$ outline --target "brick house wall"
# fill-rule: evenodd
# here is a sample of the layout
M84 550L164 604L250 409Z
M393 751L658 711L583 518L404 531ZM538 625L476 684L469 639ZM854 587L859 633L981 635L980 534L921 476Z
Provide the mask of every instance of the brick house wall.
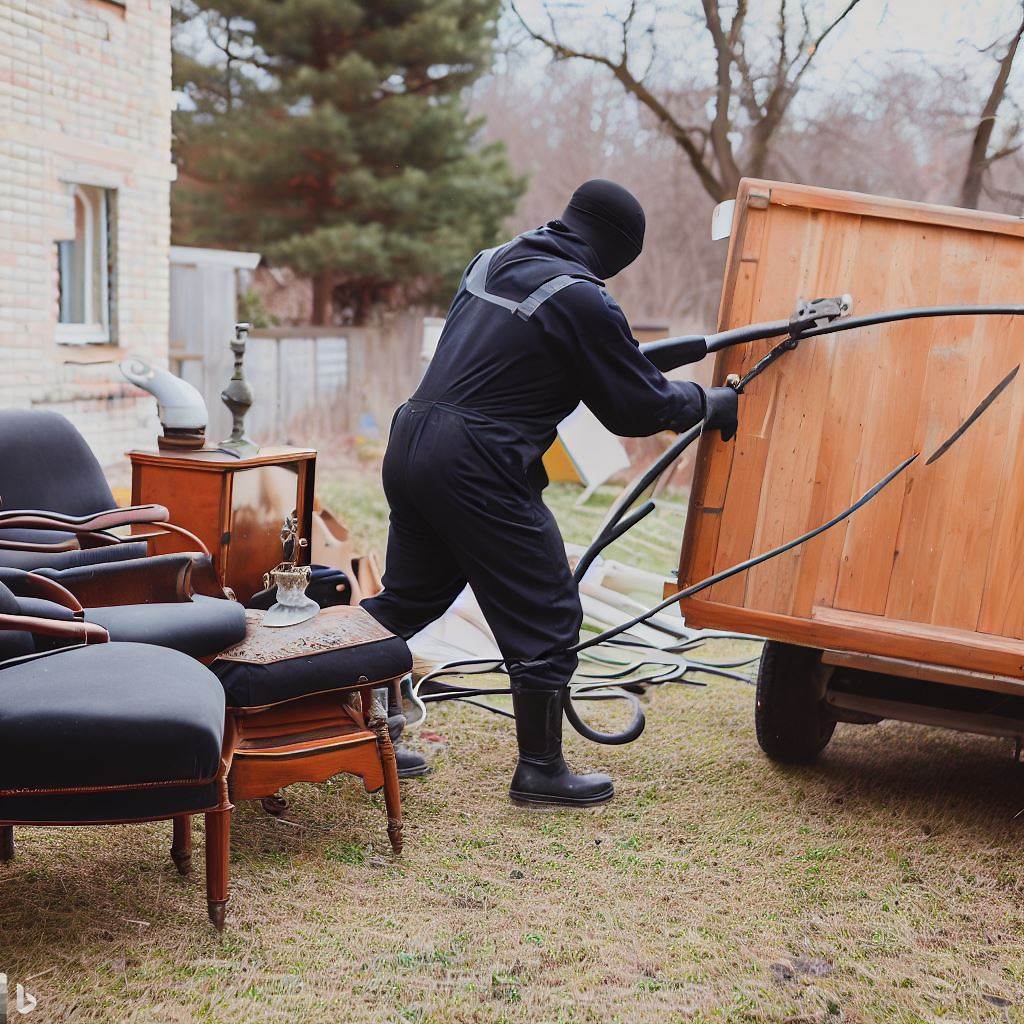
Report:
M154 401L124 383L116 366L129 351L166 366L168 347L169 188L174 175L170 141L171 83L170 0L0 0L0 407L44 408L67 414L83 432L116 485L127 477L126 448L152 445L158 429ZM80 195L103 196L107 281L90 293L106 315L105 338L85 344L73 324L60 323L62 268L71 266L58 255L58 242L76 238L76 226L85 222Z

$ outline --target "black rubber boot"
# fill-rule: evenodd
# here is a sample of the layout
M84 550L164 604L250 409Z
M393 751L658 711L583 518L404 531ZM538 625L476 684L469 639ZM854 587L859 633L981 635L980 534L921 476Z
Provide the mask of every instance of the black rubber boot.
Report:
M401 700L395 694L393 689L388 688L387 700L388 706L388 723L389 733L394 747L399 778L419 777L428 773L432 768L423 756L411 750L399 741L405 728L406 718Z
M510 787L510 798L514 803L589 806L609 801L614 793L611 777L602 773L576 774L568 768L562 754L563 689L547 689L524 687L513 680L511 685L519 754L518 762Z

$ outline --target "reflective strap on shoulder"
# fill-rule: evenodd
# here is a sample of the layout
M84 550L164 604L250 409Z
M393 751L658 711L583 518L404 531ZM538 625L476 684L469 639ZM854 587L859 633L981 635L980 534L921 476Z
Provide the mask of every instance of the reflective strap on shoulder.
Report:
M493 258L504 246L482 251L466 276L465 287L474 296L506 309L527 321L545 301L569 285L587 281L597 284L603 284L599 279L585 276L560 275L542 284L521 302L517 302L487 291L485 286L488 271Z
M577 283L585 282L591 279L567 275L561 275L547 282L539 287L517 306L515 313L524 319L529 319L542 303L567 286Z
M486 291L485 284L488 270L492 259L501 247L482 251L468 273L465 284L466 289L475 296L507 309L513 313L518 312L519 304L514 301L491 293Z

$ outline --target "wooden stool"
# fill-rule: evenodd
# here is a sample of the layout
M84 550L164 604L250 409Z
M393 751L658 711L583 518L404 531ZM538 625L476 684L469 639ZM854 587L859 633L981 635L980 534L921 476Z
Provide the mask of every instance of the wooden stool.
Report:
M233 800L260 799L269 813L279 813L284 803L275 797L282 788L297 782L323 782L343 772L359 777L368 793L383 788L389 840L396 856L402 850L402 817L396 757L387 726L387 712L374 695L374 688L396 686L411 666L411 655L404 641L388 632L360 607L343 606L324 609L315 617L297 625L279 628L262 626L262 611L247 610L247 637L210 664L224 686L233 740L227 785Z

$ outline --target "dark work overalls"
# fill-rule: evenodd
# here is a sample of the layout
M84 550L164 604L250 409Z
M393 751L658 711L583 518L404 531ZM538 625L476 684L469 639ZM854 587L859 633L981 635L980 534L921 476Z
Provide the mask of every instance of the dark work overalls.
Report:
M556 437L556 425L582 401L616 435L643 436L668 428L682 430L698 422L704 414L704 392L694 383L668 381L640 352L622 312L592 272L597 263L592 249L558 220L477 256L468 268L449 311L435 355L417 392L395 415L383 467L383 482L391 513L383 593L362 603L372 615L397 634L408 637L441 616L468 581L514 678L527 687L561 687L572 677L577 657L560 652L577 642L583 614L557 524L540 497L547 480L540 458Z

